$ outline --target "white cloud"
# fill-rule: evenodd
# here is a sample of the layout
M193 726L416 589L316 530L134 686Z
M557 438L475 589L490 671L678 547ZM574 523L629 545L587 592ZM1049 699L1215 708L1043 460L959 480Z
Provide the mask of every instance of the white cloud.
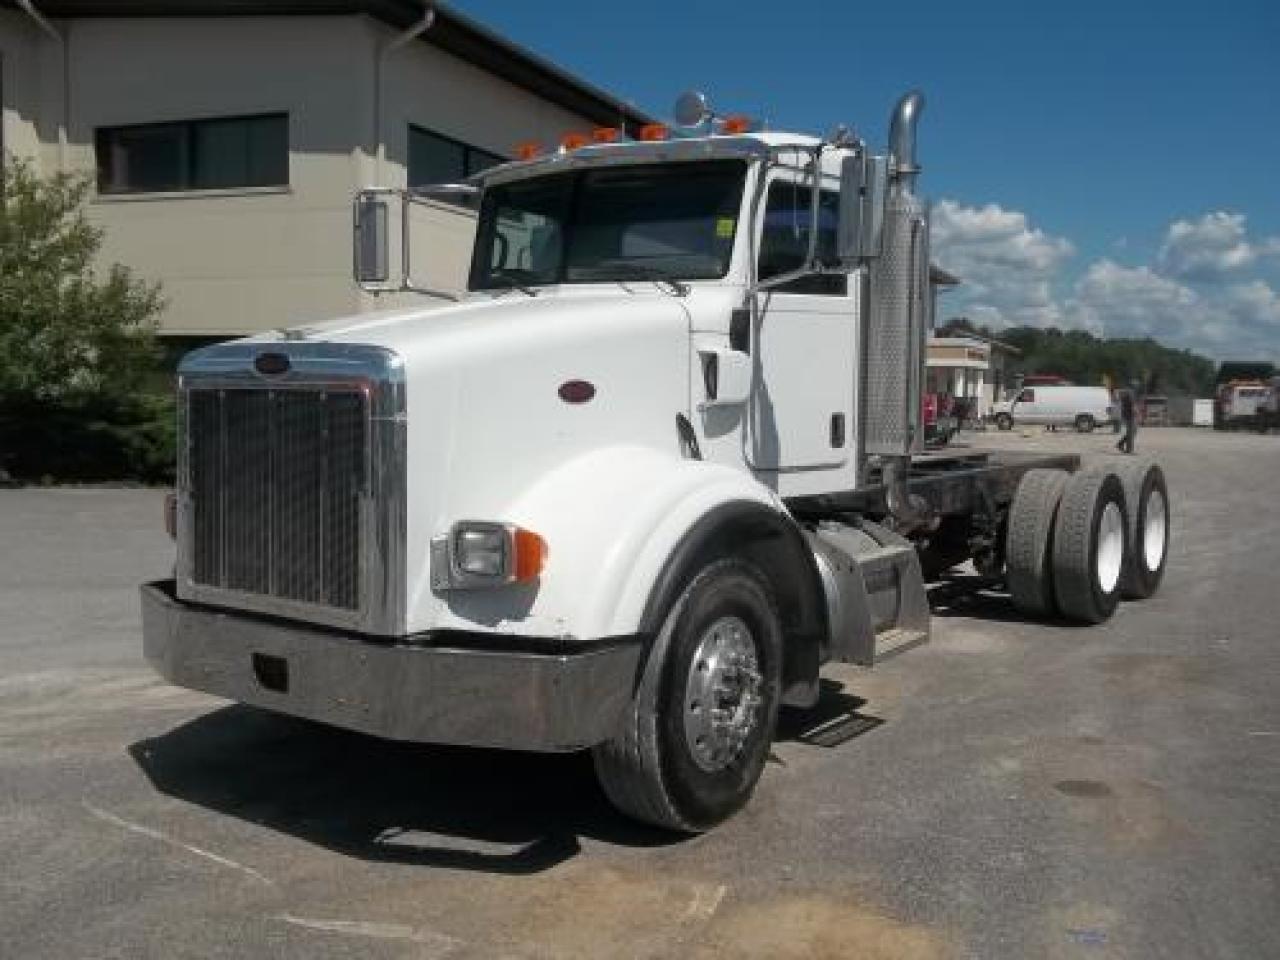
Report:
M969 207L944 199L933 208L932 237L936 260L964 279L963 298L967 315L976 322L999 326L1020 324L1047 326L1062 323L1061 313L1053 298L1052 285L1057 273L1074 252L1071 242L1030 226L1025 214L992 204L981 207Z
M1077 321L1074 325L1104 330L1111 336L1157 336L1168 330L1170 323L1193 313L1202 313L1205 307L1198 294L1185 285L1158 275L1147 267L1129 268L1105 259L1093 262L1074 286L1074 297L1068 304L1067 312Z
M1151 337L1167 345L1189 348L1219 359L1280 359L1280 294L1261 278L1249 277L1247 267L1260 268L1264 258L1280 253L1280 239L1249 239L1244 215L1216 213L1172 224L1158 256L1152 265L1127 266L1105 257L1091 262L1072 284L1062 274L1075 249L1069 241L1034 228L1023 213L995 206L971 207L945 200L934 208L933 235L936 261L962 278L962 285L941 302L942 317L965 314L971 321L996 328L1021 324L1085 329L1112 337Z
M1247 233L1246 218L1243 214L1218 211L1205 214L1197 220L1177 220L1169 226L1157 258L1157 266L1162 274L1179 278L1205 281L1219 279L1254 265L1260 258L1280 253L1280 238L1251 240Z

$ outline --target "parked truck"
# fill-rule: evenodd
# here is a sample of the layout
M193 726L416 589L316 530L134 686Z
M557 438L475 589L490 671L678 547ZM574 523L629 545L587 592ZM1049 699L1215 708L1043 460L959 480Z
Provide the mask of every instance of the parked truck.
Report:
M1264 433L1280 428L1280 377L1269 381L1261 379L1234 380L1223 383L1218 386L1215 408L1215 428L1222 430L1236 431L1243 430Z
M930 638L926 578L966 561L1006 587L1024 613L1095 623L1109 618L1121 597L1148 597L1160 583L1168 550L1169 499L1160 467L1135 458L1084 466L1072 455L923 453L921 402L930 303L928 211L917 192L916 129L924 98L911 92L893 110L888 149L879 153L844 129L827 138L754 130L747 120L714 116L700 94L681 98L677 127L646 126L634 140L605 129L428 192L472 195L479 214L467 293L442 307L411 276L411 212L423 192L366 190L355 200L356 277L367 290L419 291L422 304L265 334L192 352L180 365L180 460L175 502L176 578L142 587L145 654L171 682L276 711L397 740L541 751L591 750L603 790L628 815L678 831L705 831L746 804L765 764L779 709L815 707L822 665L838 660L867 666Z

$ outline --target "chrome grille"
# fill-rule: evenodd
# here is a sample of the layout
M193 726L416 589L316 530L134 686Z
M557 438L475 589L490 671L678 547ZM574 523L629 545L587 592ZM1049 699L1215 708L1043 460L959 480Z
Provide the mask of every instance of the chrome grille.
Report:
M406 502L407 454L406 401L403 362L397 353L382 347L288 338L274 341L239 341L207 347L186 356L179 367L180 415L177 593L180 599L285 617L386 636L401 635L405 624L407 507ZM276 355L270 373L259 372L257 361L263 351Z
M192 389L188 395L187 431L191 528L191 576L195 584L354 611L360 609L361 494L366 487L368 464L368 420L364 394L355 390Z

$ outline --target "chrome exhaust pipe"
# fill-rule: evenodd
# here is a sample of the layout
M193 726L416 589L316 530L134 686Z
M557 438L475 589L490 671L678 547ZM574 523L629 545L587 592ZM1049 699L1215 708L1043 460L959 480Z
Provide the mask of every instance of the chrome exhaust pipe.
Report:
M918 121L925 105L925 99L922 91L914 90L904 95L898 102L891 117L889 136L889 148L892 154L894 167L893 174L901 189L906 192L914 192L916 178L920 172L916 156L916 138Z

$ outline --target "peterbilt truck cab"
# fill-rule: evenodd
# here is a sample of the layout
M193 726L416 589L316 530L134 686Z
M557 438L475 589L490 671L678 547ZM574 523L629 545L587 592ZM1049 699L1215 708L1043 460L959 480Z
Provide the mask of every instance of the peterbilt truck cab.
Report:
M930 301L927 209L916 193L915 130L924 99L912 92L893 110L889 149L878 154L846 130L827 138L763 131L712 115L701 95L681 99L682 128L646 127L634 141L613 134L500 166L438 191L472 195L479 214L466 294L447 302L412 279L411 209L423 194L371 188L355 198L356 280L369 291L420 295L419 304L283 330L194 351L181 364L175 579L143 586L144 649L159 673L177 684L374 735L423 742L543 751L591 750L603 789L624 813L678 831L706 830L744 805L761 775L780 706L813 707L824 662L868 664L929 639L924 573L969 560L994 577L1008 571L1014 601L1028 610L1105 620L1123 590L1155 590L1165 555L1137 570L1134 499L1165 488L1155 467L1130 495L1115 470L1071 486L1075 457L923 459L920 401ZM1054 600L1045 527L1077 485L1073 509L1095 515L1057 575L1065 592Z

